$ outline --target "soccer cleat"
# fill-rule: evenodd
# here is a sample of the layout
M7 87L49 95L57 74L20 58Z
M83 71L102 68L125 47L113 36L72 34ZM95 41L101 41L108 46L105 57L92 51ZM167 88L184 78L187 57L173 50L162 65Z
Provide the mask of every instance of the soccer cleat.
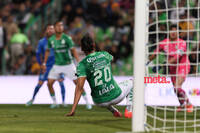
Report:
M188 113L192 113L193 111L193 105L189 104L191 105L188 105L186 106L187 110Z
M92 109L92 105L90 104L86 104L86 109L91 110Z
M177 107L177 112L180 112L185 110L186 109L188 113L194 112L193 111L193 105L189 104L191 105L181 106Z
M116 117L122 117L122 116L121 112L117 111L114 111L113 116Z
M56 108L60 107L59 106L58 104L51 104L50 107L51 109Z
M27 107L32 105L33 104L33 100L32 99L26 103L26 105Z
M127 118L132 118L132 112L128 111L129 110L125 109L124 116Z

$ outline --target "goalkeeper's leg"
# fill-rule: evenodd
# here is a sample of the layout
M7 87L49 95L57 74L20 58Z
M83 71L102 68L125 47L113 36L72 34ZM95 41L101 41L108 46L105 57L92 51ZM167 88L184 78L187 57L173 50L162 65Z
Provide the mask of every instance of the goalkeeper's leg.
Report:
M185 92L182 88L182 84L184 83L185 79L185 77L184 77L178 76L180 77L177 77L174 87L175 87L174 90L178 98L180 105L180 106L177 111L181 111L182 109L187 108L187 112L191 112L193 111L193 107L191 103L190 103L188 98Z
M180 105L180 106L177 111L180 111L181 109L186 107L187 108L187 112L191 112L193 111L193 107L191 103L190 103L188 98L185 92L182 88L182 84L184 83L186 76L189 71L189 69L187 72L186 66L180 66L179 68L177 77L173 76L175 77L172 77L172 81L174 86L174 90L178 98Z

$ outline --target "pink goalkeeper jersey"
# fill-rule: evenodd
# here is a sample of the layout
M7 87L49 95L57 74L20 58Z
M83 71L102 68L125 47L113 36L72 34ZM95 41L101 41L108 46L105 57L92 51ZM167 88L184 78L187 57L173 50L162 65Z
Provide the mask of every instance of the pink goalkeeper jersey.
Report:
M191 65L190 64L187 54L186 56L187 46L185 41L181 39L177 39L176 41L170 41L169 39L165 39L159 43L159 47L155 50L155 54L156 53L160 51L164 51L168 56L168 60L170 60L172 58L176 58L177 60L174 64L177 64L177 62L178 60L178 64Z

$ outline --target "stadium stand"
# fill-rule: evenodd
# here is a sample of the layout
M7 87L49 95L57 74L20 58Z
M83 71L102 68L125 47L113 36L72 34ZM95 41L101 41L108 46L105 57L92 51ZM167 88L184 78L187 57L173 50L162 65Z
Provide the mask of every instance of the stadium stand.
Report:
M98 50L105 50L110 52L115 58L112 65L113 69L115 75L132 75L133 64L132 59L133 38L134 30L134 0L86 0L88 1L82 0L81 1L75 0L60 1L52 0L9 0L0 2L1 7L1 11L0 15L6 32L7 38L6 44L3 45L3 54L1 63L2 65L0 73L4 75L8 75L17 74L16 72L20 67L16 68L13 62L17 63L20 58L24 56L25 60L23 64L25 63L25 72L17 73L21 75L28 74L37 74L39 67L35 64L32 66L30 62L35 59L35 50L38 40L41 36L42 30L45 25L50 22L52 23L57 19L61 19L65 25L65 32L71 36L76 44L77 48L80 49L79 42L80 44L80 38L86 33L88 33L95 38ZM11 49L12 45L12 38L17 33L21 33L27 37L27 41L23 45L23 51L19 57L15 57L16 61L12 61L12 56L13 54ZM195 21L182 21L179 25L181 29L186 30L189 28L190 30L199 28L199 23ZM158 17L160 21L164 22L158 26L160 31L166 31L166 12L161 12ZM155 43L156 36L158 35L160 40L161 40L167 36L164 32L160 32L159 34L151 34L149 37L149 43ZM196 51L197 49L193 43L197 38L197 33L191 33L190 34L191 43L189 45L190 51ZM156 25L153 23L156 16L152 13L149 18L150 25L149 31L156 31ZM168 17L170 23L174 23L177 13L169 10ZM180 8L179 17L184 19L187 13L185 10ZM197 10L191 10L190 13L191 18L197 18ZM200 70L200 66L192 66L190 73L194 73L198 70ZM190 58L191 62L196 62L197 55L191 53ZM161 0L156 3L158 8L164 6L164 1ZM180 0L179 3L180 7L186 7L186 3L185 0ZM196 6L198 2L191 0L190 5L192 6ZM168 5L173 7L176 0L171 0ZM182 39L187 38L187 33L182 33L181 35ZM160 55L159 58L161 64L164 56ZM151 67L149 72L154 72ZM152 6L151 9L156 8ZM162 69L159 71L162 73ZM80 51L80 56L82 55ZM187 27L188 23L189 27ZM154 61L155 65L156 61ZM54 8L59 7L61 8Z

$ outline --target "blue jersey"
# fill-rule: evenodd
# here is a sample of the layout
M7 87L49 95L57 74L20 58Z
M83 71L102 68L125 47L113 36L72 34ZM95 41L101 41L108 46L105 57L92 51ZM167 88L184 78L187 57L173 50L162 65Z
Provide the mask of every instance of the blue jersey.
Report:
M45 37L41 39L40 38L38 45L36 53L37 60L40 65L42 64L42 62L43 61L45 56L45 52L48 46L48 41L46 37ZM47 60L46 65L48 67L52 67L55 62L54 52L53 49L50 49L50 54ZM42 57L42 61L41 60L41 56Z

